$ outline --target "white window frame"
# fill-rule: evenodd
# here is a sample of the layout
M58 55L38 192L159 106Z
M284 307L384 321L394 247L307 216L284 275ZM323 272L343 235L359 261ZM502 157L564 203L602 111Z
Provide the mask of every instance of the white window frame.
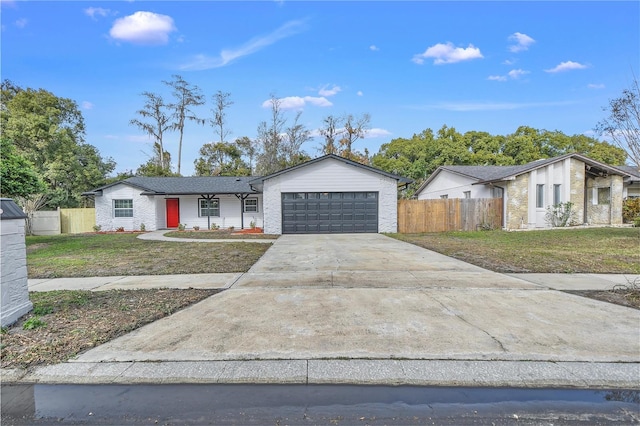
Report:
M561 202L562 204L562 199L561 184L554 184L553 187L554 192L553 195L553 204L558 206Z
M466 199L470 199L471 197L471 191L464 191L463 194L464 194L464 198Z
M545 185L543 184L537 184L536 187L536 208L541 209L539 208L544 208L544 199L545 193L544 189Z
M220 198L213 198L209 199L205 198L198 198L198 217L220 217ZM202 214L204 210L213 210L213 211L217 210L217 214L210 214L212 215ZM211 207L210 203L214 202L217 204L215 207ZM202 201L208 202L204 207Z
M114 199L112 204L113 208L113 218L134 218L133 211L133 199ZM121 205L119 206L119 202L128 202L126 206ZM126 212L128 214L122 214Z
M243 200L243 212L246 213L258 213L259 211L259 207L258 198L247 198ZM255 202L255 205L247 205L247 201Z
M440 199L448 199L448 194L442 194L444 195L440 195Z

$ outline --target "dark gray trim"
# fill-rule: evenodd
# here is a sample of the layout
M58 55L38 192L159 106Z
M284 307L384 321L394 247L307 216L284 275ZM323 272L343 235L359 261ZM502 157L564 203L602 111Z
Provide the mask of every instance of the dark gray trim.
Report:
M25 219L27 218L27 214L15 203L13 199L7 198L0 198L0 207L1 211L0 216L0 220Z

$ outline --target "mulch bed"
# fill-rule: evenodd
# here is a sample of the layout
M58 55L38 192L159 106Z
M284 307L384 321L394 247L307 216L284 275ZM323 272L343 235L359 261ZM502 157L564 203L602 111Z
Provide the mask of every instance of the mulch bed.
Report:
M145 290L118 290L94 292L86 291L55 291L29 294L34 306L33 311L8 328L3 328L0 337L1 358L0 367L5 368L26 368L63 362L85 351L173 313L219 292L220 290L186 289L150 289Z

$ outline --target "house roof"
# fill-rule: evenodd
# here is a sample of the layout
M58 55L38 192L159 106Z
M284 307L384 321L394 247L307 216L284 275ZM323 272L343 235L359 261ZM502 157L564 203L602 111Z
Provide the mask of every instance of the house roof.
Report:
M279 171L263 177L256 178L255 177L251 184L259 184L267 180L313 164L329 159L333 159L354 167L359 168L385 176L396 180L400 183L408 184L414 182L411 179L390 173L384 171L367 165L362 164L334 154L328 154L288 168Z
M629 180L632 181L640 181L640 167L636 166L619 166L615 167L617 168L624 172L628 174L630 178Z
M12 199L8 198L0 198L0 220L23 219L28 217L24 212Z
M101 195L103 190L110 187L121 184L127 185L142 190L141 195L183 195L216 194L254 194L258 192L251 187L250 182L254 177L205 176L207 177L133 177L120 181L83 193L83 195Z
M576 158L588 165L615 175L629 176L631 174L620 166L616 167L607 165L577 153L571 153L550 158L537 160L523 165L509 166L441 166L417 189L416 194L420 192L443 170L444 170L477 180L476 184L484 184L502 181L563 160L570 158Z

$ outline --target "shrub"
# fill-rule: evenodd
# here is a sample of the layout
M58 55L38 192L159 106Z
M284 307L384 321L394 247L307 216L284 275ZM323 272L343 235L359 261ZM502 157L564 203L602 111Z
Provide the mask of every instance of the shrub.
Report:
M193 229L195 231L199 231L200 229L200 227L198 226L194 226Z
M178 230L180 231L184 231L186 227L186 224L184 224L180 223L178 226Z
M250 227L251 229L255 229L256 228L256 224L255 220L252 220L250 223Z
M559 204L547 207L547 212L545 215L545 221L554 227L564 227L572 225L575 223L575 216L576 214L573 210L573 202L567 202L565 203L559 203Z
M124 227L118 227L117 229L116 227L116 232L123 232L125 231Z
M640 197L638 198L626 198L623 202L623 221L626 223L635 223L636 218L640 217Z
M140 230L141 232L145 232L146 231L146 227L144 223L141 223L140 226Z
M635 218L633 222L633 227L640 227L640 216L639 216Z
M94 225L93 228L94 232L99 232L101 229L101 225Z

